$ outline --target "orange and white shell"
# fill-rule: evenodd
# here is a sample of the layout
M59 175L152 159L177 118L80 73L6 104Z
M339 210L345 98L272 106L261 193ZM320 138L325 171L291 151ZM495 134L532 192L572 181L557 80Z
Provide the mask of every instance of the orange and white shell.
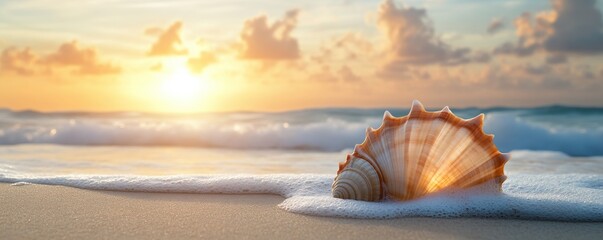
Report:
M418 198L441 190L467 188L491 181L493 189L499 192L505 178L504 167L510 156L499 152L493 142L493 135L486 135L482 129L484 117L483 113L472 119L464 120L454 115L448 107L436 112L427 112L420 102L414 101L409 114L403 117L393 117L389 112L385 112L382 125L377 129L367 129L366 137L363 143L356 145L353 153L347 156L346 161L341 163L332 187L332 195L337 198L371 201L379 201L384 199L407 200Z

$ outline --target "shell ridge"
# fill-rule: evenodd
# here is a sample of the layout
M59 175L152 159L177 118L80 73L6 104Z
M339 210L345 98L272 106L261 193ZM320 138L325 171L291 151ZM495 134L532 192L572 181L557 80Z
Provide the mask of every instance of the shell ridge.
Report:
M449 137L451 132L451 127L452 125L448 122L451 116L455 116L442 111L435 113L434 118L432 125L435 124L437 125L436 133L432 135L433 141L429 141L430 147L428 154L429 158L425 159L426 165L427 170L435 168L436 169L440 169L434 165L436 164L440 164L444 159L445 154L438 155L441 150L436 144L438 142L443 141ZM429 193L427 189L431 182L435 173L434 171L424 171L419 184L422 184L417 188L424 189L418 193L422 196ZM443 148L446 152L450 150L449 145Z
M382 126L382 131L388 133L388 135L391 139L391 145L389 145L390 149L387 150L390 159L404 159L404 137L400 138L400 132L405 132L400 126L404 125L408 122L409 118L408 116L398 117L392 117L393 118L388 119L387 123ZM407 167L403 161L392 161L379 159L377 163L385 163L390 168L381 168L384 177L383 180L384 181L383 188L385 197L394 193L395 195L396 189L400 189L400 178L404 177L404 174L399 173ZM384 147L385 144L381 143ZM391 199L391 196L387 197ZM398 150L400 148L403 150Z
M380 195L382 199L385 194L384 187L384 176L380 166L364 151L362 147L354 151L353 156L359 159L361 159L365 161L373 167L373 168L376 172L379 179L378 180L379 184L381 185L380 190Z
M426 111L423 105L417 100L413 100L410 111L411 113L416 112L424 112Z
M455 157L449 157L447 161L444 162L444 166L438 169L436 175L444 173L442 171L449 169L455 169L458 164L463 160L462 156L463 157L469 149L468 147L471 142L465 141L460 144L456 146L450 145L453 154L449 155ZM426 189L426 191L434 192L442 189L447 187L451 182L455 180L456 176L452 174L449 174L443 177L435 178L439 180L435 183L430 183L436 185L436 188ZM460 127L453 133L455 133L454 137L460 137L466 139L467 136L463 135L472 135L464 132L470 130ZM452 122L447 122L453 126L462 126L463 120L462 119L453 115L451 117ZM455 151L456 148L464 149L462 151L458 152Z
M390 119L385 119L381 126L369 135L367 135L366 141L362 143L362 148L366 152L359 152L359 155L366 159L370 159L370 163L380 172L380 180L382 184L382 196L386 195L385 189L390 189L389 183L395 182L395 175L391 171L397 167L391 164L395 163L388 160L396 157L390 152L390 149L395 149L386 140L390 137L395 137L395 128L391 127L390 121L392 123L405 121L405 118L397 118L393 117ZM379 135L380 139L375 139L375 135ZM387 113L383 114L387 116Z
M332 187L333 189L333 196L338 198L374 201L382 199L382 189L380 180L377 171L370 162L364 159L353 157L339 175L336 177Z
M414 124L414 120L411 116L412 112L412 108L409 114L409 119L406 123L404 127L404 143L407 143L402 150L403 151L404 161L401 162L404 166L404 177L401 177L402 182L400 185L403 189L397 189L395 190L401 193L395 198L406 200L406 196L409 188L410 188L409 179L412 173L411 171L411 167L407 160L410 156L409 152L410 144L410 137L412 125ZM414 103L413 106L414 108Z
M368 153L370 152L364 151L364 149L359 153L363 153L362 155L366 156L364 157L359 157L359 158L364 160L370 164L375 170L379 176L379 180L382 181L383 178L381 168L380 168L378 163L375 158ZM368 147L372 141L368 136L366 142L369 144L366 144L367 148L371 148L369 147Z
M467 164L465 161L467 155L473 152L473 148L468 147L464 147L464 149L454 160L450 162L449 168L454 169L458 169ZM435 190L432 187L431 191L437 191L447 187L451 185L456 185L463 180L467 180L463 177L462 172L459 173L462 173L453 177L449 177L446 185L442 186L440 184L440 188ZM482 162L478 163L470 163L472 167L466 170L465 174L468 174L483 164L488 163L493 156L500 152L496 151L494 152L490 152L486 158ZM477 138L476 134L477 132L479 137L479 132L483 132L481 128L464 128L467 130L471 130L469 137L474 140Z
M350 196L348 197L354 199L358 198L355 196L357 195L353 185L347 181L339 181L338 184L347 196Z
M436 183L437 182L439 171L440 169L444 169L440 166L445 166L447 158L446 158L450 153L453 149L453 145L445 145L441 146L435 146L437 147L431 150L439 155L433 156L431 164L432 172L430 172L426 183L425 188L422 194L427 194L430 192L430 188L434 183L434 179ZM442 130L440 133L445 133L438 135L437 141L442 141L452 139L456 133L457 129L453 129L451 124L444 122Z
M448 167L452 169L456 169L460 167L458 166L464 163L464 161L462 160L466 159L465 156L466 155L472 151L472 150L469 146L471 142L467 142L467 146L463 148L463 149L458 155L458 156L453 159ZM451 185L459 176L458 175L454 175L449 177L450 181L447 185ZM471 129L473 130L469 133L470 136L473 135L473 131L475 131L475 129Z
M417 194L419 182L423 173L424 166L426 158L423 154L428 136L426 136L425 132L433 123L431 120L432 113L427 112L424 107L419 101L414 100L409 114L409 118L414 120L411 126L412 128L417 129L416 134L412 134L416 131L406 131L405 142L408 142L408 148L405 148L405 156L414 163L408 165L409 161L405 161L407 174L405 188L402 198L407 199L413 198L419 194ZM412 152L417 154L409 154L411 151L412 147ZM412 186L413 183L418 183ZM415 139L416 137L416 141L412 141Z
M437 132L427 137L424 145L429 146L426 152L424 147L421 157L424 158L421 162L423 164L421 167L421 172L418 178L418 183L415 187L415 191L419 197L420 196L427 194L427 187L429 183L433 176L433 172L429 170L435 168L434 164L436 163L435 158L439 156L432 156L432 151L437 153L438 147L434 145L438 140L443 138L447 134L443 131L446 127L446 121L439 118L439 116L432 120L432 126L436 124L437 128L434 132ZM433 129L435 127L429 127ZM438 161L441 159L437 159Z
M450 163L451 155L455 153L456 145L448 144L446 145L437 146L440 148L434 149L439 154L437 158L434 158L433 162L435 170L431 174L429 181L426 187L425 186L424 195L432 191L433 186L439 186L441 183L443 178L441 175L443 170L448 169L446 168ZM444 121L442 132L446 133L443 135L439 135L437 140L444 142L453 142L458 141L458 136L462 134L463 129L456 127L461 120L453 114L445 111L438 117Z
M429 131L425 132L425 130L420 132L423 138L418 151L419 153L418 157L416 173L412 181L416 183L414 187L411 192L411 197L423 195L422 194L420 189L423 184L423 176L425 173L425 166L427 162L428 157L434 142L430 140L435 140L433 136L432 138ZM434 125L438 123L435 118L426 123L429 129L434 129ZM439 128L437 130L433 130L439 132Z
M412 184L417 182L418 174L419 176L422 169L418 169L421 161L421 154L424 144L424 136L423 132L426 128L422 125L429 125L420 121L430 117L430 113L428 113L420 102L415 100L408 115L408 121L406 122L405 129L404 142L406 143L404 149L404 178L403 176L404 181L402 189L395 189L398 191L394 194L394 197L406 200L415 197L415 188ZM420 142L420 143L413 141L416 137Z
M388 168L391 168L391 162L383 161L378 161L381 159L378 159L379 157L387 159L392 159L389 151L390 147L385 136L385 135L390 133L389 128L386 129L384 125L380 129L381 135L384 137L381 137L379 141L375 143L379 148L379 149L382 154L378 156L375 156L377 161L377 163L388 163Z
M460 187L470 187L478 184L482 182L482 179L493 176L490 175L494 175L493 177L498 177L496 173L498 172L499 168L503 166L500 160L501 157L499 152L493 156L479 165L475 166L471 169L470 169L449 185L457 185L461 182L466 182ZM496 167L491 168L487 168L488 165L493 165ZM486 170L482 170L485 166Z
M392 166L390 170L383 173L387 176L387 181L385 185L387 189L387 193L391 199L392 195L396 195L399 189L404 186L400 183L405 181L403 180L404 174L401 174L407 166L404 161L400 161L392 160L390 165ZM400 124L395 127L390 128L392 138L391 141L393 146L390 150L390 154L392 155L392 159L404 159L405 157L404 153L405 139L405 129L401 126L407 122L409 118L400 118Z
M442 129L442 127L447 124L455 125L446 121L451 117L452 117L453 122L462 122L462 118L457 118L453 115L449 116L445 115L443 116L439 114L435 113L430 116L431 120L430 129L433 129L433 131L437 131L438 137ZM424 195L428 193L430 189L428 189L429 183L425 185L422 183L425 181L429 181L429 179L423 181L422 176L413 180L417 183L411 193L412 197L416 197ZM425 174L424 173L423 169L425 169L424 163L428 159L420 159L418 165L419 169L417 171L421 175ZM466 153L461 152L456 159L449 163L449 166L455 166L455 162L462 161L462 156ZM438 123L438 119L443 119L444 123L437 128L431 127L435 124ZM424 151L424 147L428 145L427 143L423 143L423 147L422 151ZM448 183L451 181L446 181L443 183ZM423 191L420 190L422 187ZM423 158L423 156L420 157Z
M471 142L465 141L460 141L460 139L466 138L467 132L468 130L464 128L454 128L455 124L450 123L453 130L452 135L452 141L457 141L457 145L449 145L447 158L445 158L440 166L436 171L430 185L435 186L431 188L430 193L446 187L450 182L454 176L450 173L445 176L447 170L452 169L455 164L458 160L464 153L467 149ZM454 120L457 121L463 120L455 116ZM463 149L460 152L459 149Z
M383 125L384 124L385 124L387 120L394 118L392 114L388 111L386 110L384 113L383 120L383 122L382 127Z
M483 174L479 175L475 175L480 177L477 177L473 176L457 181L457 182L458 186L462 188L466 188L478 185L493 179L498 179L500 180L496 182L499 184L499 189L506 178L503 179L498 177L504 176L503 172L503 168L501 165L500 167L493 169L489 170ZM465 180L466 181L463 185L458 184L464 182L461 180Z
M359 196L360 199L370 199L370 194L373 192L369 191L364 192L360 191L357 191L352 184L352 183L343 181L345 182L342 183L347 184L348 184L351 190L353 191L354 195L355 196ZM358 170L354 168L349 168L346 170L354 173L362 178L364 184L365 183L370 184L370 181L363 172Z

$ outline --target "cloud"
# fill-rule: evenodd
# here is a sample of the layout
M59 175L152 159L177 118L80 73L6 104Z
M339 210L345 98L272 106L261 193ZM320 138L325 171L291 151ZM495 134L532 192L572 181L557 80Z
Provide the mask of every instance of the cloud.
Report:
M200 73L207 67L212 64L216 62L217 60L216 56L212 53L208 52L201 52L198 57L189 58L187 62L189 68L192 72L196 73Z
M21 50L17 48L13 47L8 48L4 49L0 58L0 70L8 72L13 72L20 75L26 76L31 75L35 73L35 66L38 57L28 48Z
M317 80L327 82L339 82L359 81L363 78L357 74L359 68L369 65L374 62L375 57L373 44L361 34L352 32L348 32L340 35L335 36L322 43L317 52L310 55L306 64L309 68L304 72L310 72L311 78Z
M99 59L97 51L93 48L81 48L76 41L71 41L60 45L56 51L46 55L37 54L33 52L28 48L20 50L15 47L11 47L4 49L0 58L0 68L4 72L12 72L25 76L43 73L47 74L52 72L53 70L76 69L75 73L86 75L97 75L116 74L121 72L121 68L109 62L103 62Z
M565 63L567 62L567 58L566 55L560 54L551 54L546 57L546 62L549 64L558 64Z
M385 33L387 42L387 51L389 55L388 67L393 67L397 65L415 65L438 64L457 64L469 62L470 48L452 48L438 37L428 17L425 9L421 9L410 7L404 7L398 8L392 0L385 0L379 7L377 15L377 23L380 29Z
M479 50L475 52L474 53L472 56L472 61L480 63L485 63L490 62L491 58L491 55L487 52L481 51Z
M556 14L556 19L551 25L553 30L551 35L547 39L545 43L545 48L550 51L586 53L598 53L603 52L603 22L601 13L595 6L596 0L554 0L553 7Z
M493 19L490 23L487 28L487 33L490 34L494 34L498 32L504 28L504 22L500 19Z
M522 70L526 72L527 74L536 75L542 75L551 72L552 68L548 65L532 66L534 65L527 63L529 64L524 65Z
M93 48L80 48L77 41L73 41L60 45L57 51L46 56L42 59L42 63L50 66L69 67L74 67L78 68L78 73L88 75L92 75L115 74L121 72L120 68L109 63L102 63L98 58L97 51Z
M352 60L356 60L361 61L366 60L370 61L374 56L374 48L372 43L362 35L357 33L351 32L336 36L322 44L317 53L310 56L310 60L319 64L330 64Z
M601 12L595 7L595 0L583 0L579 1L567 0L552 0L553 10L545 12L540 12L533 17L532 14L526 12L519 16L514 22L518 39L515 43L507 42L493 50L495 54L513 54L521 57L530 56L538 50L560 53L594 54L603 52L603 21L601 17Z
M356 82L360 80L360 77L353 72L348 66L344 65L337 71L337 73L339 77L342 81L351 82Z
M507 42L494 49L494 54L510 54L522 57L530 56L538 49L540 48L543 42L550 31L550 18L554 18L554 15L547 13L542 13L533 18L531 13L525 12L513 21L516 29L516 34L518 38L516 43Z
M337 51L338 50L342 51L347 55L343 56L347 59L357 59L359 55L369 52L373 51L373 47L372 43L361 35L356 33L347 33L342 36L335 39L332 48Z
M324 82L328 82L335 83L333 82L352 83L356 84L363 79L355 73L348 65L343 65L334 71L332 66L326 65L320 65L318 71L314 71L310 74L309 78L317 81Z
M158 38L155 43L152 44L151 48L148 53L149 55L154 56L187 55L188 51L183 45L182 40L180 36L180 32L182 27L182 22L178 21L170 26L167 30L163 31L159 29L155 28L150 28L145 30L145 34L150 35L158 35Z
M300 57L300 52L297 39L291 36L291 33L297 25L297 17L300 10L294 9L286 12L285 16L280 20L273 23L269 24L266 16L259 16L245 21L243 29L240 35L243 45L241 56L246 59L284 60L296 59Z
M489 86L502 89L517 90L544 91L547 89L555 89L559 90L564 89L568 92L579 90L586 90L590 91L603 88L603 78L596 76L590 66L581 66L559 65L544 63L540 64L524 63L516 64L495 64L488 66L480 77L475 86Z

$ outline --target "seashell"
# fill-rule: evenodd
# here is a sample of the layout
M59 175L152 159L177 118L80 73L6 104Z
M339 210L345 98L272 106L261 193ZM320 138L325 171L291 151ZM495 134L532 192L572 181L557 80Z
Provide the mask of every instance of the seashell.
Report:
M427 112L421 103L415 100L408 115L403 117L393 117L389 112L385 112L382 125L377 129L368 128L364 142L355 146L354 152L347 156L346 161L339 164L339 170L332 186L332 195L337 198L371 201L379 201L384 199L401 200L409 200L447 189L469 188L487 182L493 183L486 187L499 192L505 179L504 166L511 156L499 152L493 142L493 135L483 133L484 113L466 121L454 115L448 107L436 112Z

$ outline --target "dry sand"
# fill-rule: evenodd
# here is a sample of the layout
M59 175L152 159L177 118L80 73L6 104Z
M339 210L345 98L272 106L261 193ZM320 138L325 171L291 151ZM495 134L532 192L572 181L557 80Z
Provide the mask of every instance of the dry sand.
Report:
M268 238L287 239L295 238L310 239L336 238L343 239L495 239L596 239L603 236L603 223L581 223L461 218L457 219L413 218L386 220L369 220L315 217L289 213L276 207L284 198L272 195L223 195L148 193L96 191L59 186L33 185L14 186L0 183L0 239L138 239L239 238L264 239Z

